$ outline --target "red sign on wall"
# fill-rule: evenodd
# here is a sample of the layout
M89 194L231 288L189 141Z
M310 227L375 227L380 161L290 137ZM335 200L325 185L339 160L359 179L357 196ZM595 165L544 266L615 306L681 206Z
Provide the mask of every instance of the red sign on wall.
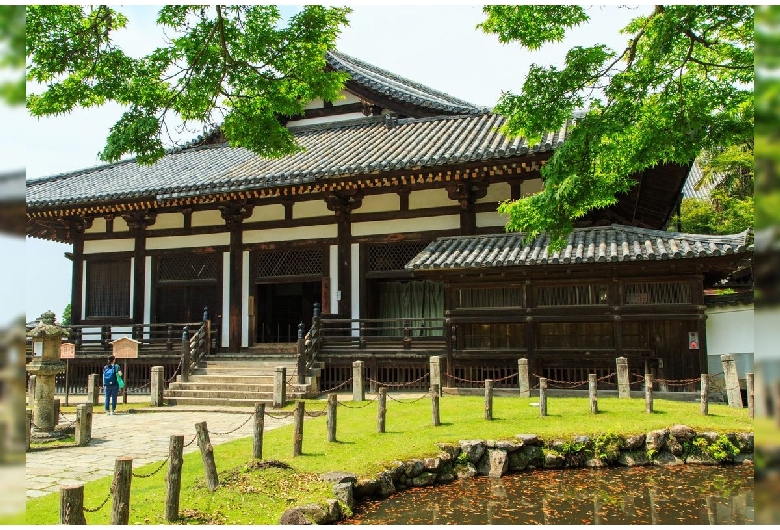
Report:
M699 341L698 332L688 332L689 349L694 350L698 350L699 348Z

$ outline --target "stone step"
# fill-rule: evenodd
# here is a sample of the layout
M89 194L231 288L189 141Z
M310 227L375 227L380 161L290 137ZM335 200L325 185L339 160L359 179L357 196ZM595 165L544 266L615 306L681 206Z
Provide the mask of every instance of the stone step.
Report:
M272 390L266 391L252 391L225 389L197 390L187 389L183 390L169 389L165 394L165 398L199 398L222 399L232 399L271 400L273 396ZM295 394L288 391L288 397Z
M204 382L188 382L186 383L178 382L169 384L169 390L181 391L226 390L232 390L250 393L255 392L273 392L273 384L234 383L226 384L227 383ZM292 391L295 389L290 387L293 385L288 385L288 389Z
M206 406L213 407L228 407L232 406L241 407L252 407L257 403L265 403L269 408L272 404L271 399L226 399L222 398L218 399L185 397L166 397L166 403L173 405Z

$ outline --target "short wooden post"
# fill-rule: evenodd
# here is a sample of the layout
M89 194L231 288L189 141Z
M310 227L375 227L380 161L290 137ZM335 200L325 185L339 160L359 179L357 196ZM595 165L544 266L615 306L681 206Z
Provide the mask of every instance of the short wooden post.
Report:
M26 411L26 452L30 451L31 432L32 426L32 409L27 408Z
M485 404L484 419L491 421L493 418L493 389L494 381L490 379L485 379Z
M29 375L28 383L27 396L27 406L34 409L35 395L36 387L36 383L37 375Z
M295 457L302 454L303 430L303 424L305 412L305 402L298 400L294 412L294 425L293 448L293 452L292 456Z
M653 413L653 389L652 374L646 372L645 377L645 397L646 413L651 414Z
M708 374L701 374L701 399L700 410L702 415L708 415L708 406L709 384L709 378Z
M181 372L181 381L185 383L189 381L189 376L191 361L191 353L190 348L191 348L189 335L187 327L184 327L182 335Z
M204 467L205 474L207 485L210 491L214 491L218 487L219 483L215 462L213 446L211 444L206 422L196 423L197 440L200 450Z
M754 420L755 410L754 385L754 373L746 373L746 378L747 396L749 417Z
M627 358L623 357L616 358L618 388L618 397L621 399L630 399L630 393L629 370Z
M100 385L98 382L98 374L89 374L87 381L87 402L97 405L99 402L99 393Z
M386 433L386 421L387 399L387 388L383 386L379 388L378 403L377 430L378 433Z
M588 379L589 388L590 410L591 414L598 414L597 393L597 374L589 374Z
M262 459L263 447L264 426L265 406L264 402L255 404L253 431L253 459Z
M743 404L739 384L739 378L734 355L730 354L724 354L720 356L724 374L727 396L728 406L732 408L743 408Z
M115 470L114 474L115 480L115 485L110 523L112 525L125 525L129 524L131 483L132 477L132 457L118 457L115 462Z
M776 426L780 429L780 381L775 381L770 384L774 417Z
M432 420L433 426L439 426L440 424L439 394L439 390L438 385L432 385L431 391L432 413Z
M439 386L441 392L441 356L431 356L429 360L430 380L431 387L435 384Z
M520 358L518 361L518 382L519 398L530 398L530 384L529 373L528 358Z
M336 393L329 393L327 401L327 430L328 442L336 442L337 423L337 419L338 397Z
M93 407L89 402L85 404L81 404L76 407L76 417L75 440L77 446L87 446L91 439L91 431Z
M539 402L540 416L542 417L547 416L547 397L546 393L547 389L547 378L539 378L539 392L540 404Z
M363 376L363 368L364 364L363 361L353 361L353 401L360 402L365 400L365 392Z
M274 373L274 383L272 399L272 408L283 408L286 403L286 368L283 366L276 366Z
M181 474L183 463L183 457L184 435L171 435L169 441L169 454L168 467L166 479L166 490L165 511L164 516L166 521L171 522L176 521L179 517L179 508L181 484Z
M60 488L60 516L59 523L65 525L87 525L84 513L84 507L83 503L84 497L84 484L77 484L75 485L65 485Z

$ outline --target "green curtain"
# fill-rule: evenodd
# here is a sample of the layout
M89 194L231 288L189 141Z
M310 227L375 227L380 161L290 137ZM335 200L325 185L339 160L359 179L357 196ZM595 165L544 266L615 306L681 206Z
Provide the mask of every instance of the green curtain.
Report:
M402 319L408 319L413 329L412 336L442 336L442 329L427 329L434 323L424 321L425 318L442 318L444 311L444 290L442 284L424 280L417 281L380 282L378 287L379 297L379 304L378 319L397 319L398 322L383 323L381 327L402 327ZM403 336L402 328L394 330L387 330L386 334L393 336Z

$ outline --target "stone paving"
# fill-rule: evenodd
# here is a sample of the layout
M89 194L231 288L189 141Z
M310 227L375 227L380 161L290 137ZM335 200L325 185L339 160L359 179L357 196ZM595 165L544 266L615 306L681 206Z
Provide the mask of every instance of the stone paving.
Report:
M116 457L132 456L134 468L155 462L160 462L168 457L170 435L183 435L185 446L195 437L195 424L206 421L211 443L216 445L240 438L253 436L253 409L248 407L230 407L226 409L214 409L192 406L135 409L132 413L123 409L120 403L116 414L110 416L102 413L102 405L97 405L93 416L92 439L88 446L31 450L26 455L26 499L38 497L56 492L64 485L85 483L113 474ZM292 417L278 419L267 416L264 423L264 430L270 430L292 422ZM196 442L184 448L184 454L200 451ZM60 419L61 424L75 421L75 412Z

